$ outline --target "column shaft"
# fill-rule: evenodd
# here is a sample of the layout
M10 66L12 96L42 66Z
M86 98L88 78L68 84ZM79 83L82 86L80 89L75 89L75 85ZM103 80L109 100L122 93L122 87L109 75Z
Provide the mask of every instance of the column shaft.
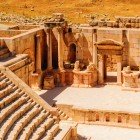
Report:
M98 78L98 82L99 84L103 84L104 82L104 60L102 59L104 59L103 55L99 55L98 58L98 63L99 71Z
M52 31L49 27L47 30L47 49L48 47L47 52L47 62L48 66L47 69L51 70L52 68Z
M95 45L95 42L97 42L97 35L94 31L93 36L93 62L97 67L97 45Z
M62 27L58 28L58 64L59 70L63 70L64 69L63 64L63 54L62 41L62 28L60 28Z
M117 81L118 85L121 85L122 83L122 79L121 81L122 78L121 77L122 63L122 56L117 56Z
M93 45L93 62L97 67L97 46L95 45Z
M37 41L36 48L36 70L37 72L41 71L42 67L41 69L42 61L42 50L41 41L41 37L42 36L38 35L36 37L36 43Z

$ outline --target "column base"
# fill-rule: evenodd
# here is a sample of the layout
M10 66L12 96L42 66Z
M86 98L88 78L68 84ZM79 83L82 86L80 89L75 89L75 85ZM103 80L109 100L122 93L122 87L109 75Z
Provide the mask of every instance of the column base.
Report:
M121 82L117 82L118 87L119 86L122 86L122 83Z
M53 67L49 67L48 66L47 71L52 71L53 69Z

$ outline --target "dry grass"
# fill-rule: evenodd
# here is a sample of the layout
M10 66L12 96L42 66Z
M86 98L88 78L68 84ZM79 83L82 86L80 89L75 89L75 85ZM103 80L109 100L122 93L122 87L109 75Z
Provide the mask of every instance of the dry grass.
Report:
M112 20L114 17L115 16L135 16L140 15L140 0L6 0L0 0L0 11L6 12L9 13L14 13L27 16L27 17L34 16L46 15L49 16L53 13L56 12L61 12L65 14L66 18L73 22L77 23L81 23L86 22L88 18L87 17L91 14L95 15L95 14L100 16L100 18L103 14L107 14ZM34 7L34 11L31 11L32 7Z

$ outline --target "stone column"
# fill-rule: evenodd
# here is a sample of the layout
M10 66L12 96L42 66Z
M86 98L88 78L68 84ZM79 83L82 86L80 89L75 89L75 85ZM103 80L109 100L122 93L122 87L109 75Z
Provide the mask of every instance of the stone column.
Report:
M93 62L97 67L97 45L94 44L93 47Z
M117 57L117 84L120 85L122 84L122 79L121 81L122 77L121 75L122 67L122 57L123 56L119 55Z
M97 45L94 43L97 42L97 34L95 30L93 33L93 37L92 35L93 39L93 62L97 67Z
M60 71L63 70L64 70L63 63L63 52L62 39L62 28L61 27L57 27L58 33L58 66Z
M40 35L36 35L36 43L37 41L36 46L36 63L35 61L36 65L36 71L39 72L43 69L41 68L42 62L42 51L41 40L41 36Z
M98 84L103 84L104 82L104 56L101 54L99 54L98 57L98 72L99 70L98 75Z
M47 53L48 51L47 56L47 61L48 67L47 68L48 70L52 70L53 69L52 66L52 29L48 27L46 30L47 36L46 41L47 39Z

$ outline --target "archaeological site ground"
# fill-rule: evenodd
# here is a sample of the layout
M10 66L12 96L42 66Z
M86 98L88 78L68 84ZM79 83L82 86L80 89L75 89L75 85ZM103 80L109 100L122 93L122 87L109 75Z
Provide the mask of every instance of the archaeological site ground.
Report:
M65 17L65 11L63 14L59 12L50 14L50 17L43 16L41 17L27 17L19 15L9 14L5 12L0 12L0 140L140 140L140 16L138 16L137 7L140 3L136 0L136 15L129 13L131 2L128 3L127 14L123 16L116 16L112 18L106 14L99 18L96 13L89 16L88 22L82 22L85 20L80 12L78 13L79 21L76 16L74 21L74 15L72 14L70 20ZM30 3L22 5L26 10L30 7L30 14L36 10L36 7L27 5ZM95 6L100 3L103 1L96 1ZM86 7L91 7L86 2ZM114 3L116 7L120 4L118 0L118 5ZM15 6L11 1L11 7ZM0 3L0 11L3 8ZM66 12L68 18L71 15ZM5 6L10 4L8 1ZM64 1L61 5L65 5ZM72 23L72 19L76 24Z

